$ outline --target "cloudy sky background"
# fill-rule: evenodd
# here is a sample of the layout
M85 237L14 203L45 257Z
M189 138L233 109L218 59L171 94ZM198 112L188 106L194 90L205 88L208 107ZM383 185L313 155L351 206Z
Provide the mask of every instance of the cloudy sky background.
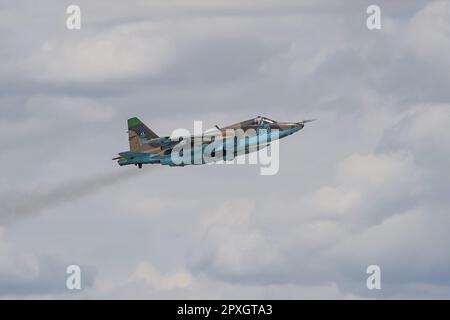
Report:
M70 32L65 26L67 6L74 2L45 0L36 5L24 0L0 4L0 159L0 298L450 298L450 211L450 171L450 1L376 1L382 11L382 30L370 31L366 28L366 9L373 1L216 1L76 1L82 12L82 29ZM127 148L126 119L137 115L157 133L165 136L178 127L193 129L193 120L202 120L207 127L230 124L258 115L288 122L317 117L319 121L281 142L280 172L273 176L260 176L258 166L195 166L180 168L146 166L143 170L120 168L110 159ZM66 266L77 263L82 268L83 290L76 292L65 290ZM382 269L382 291L366 289L366 268L375 263Z

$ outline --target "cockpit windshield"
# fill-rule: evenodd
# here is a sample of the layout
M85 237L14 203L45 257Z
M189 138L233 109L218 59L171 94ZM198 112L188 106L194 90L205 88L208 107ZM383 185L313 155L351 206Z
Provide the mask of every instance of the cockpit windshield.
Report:
M277 123L275 121L267 118L265 117L259 116L255 118L254 119L254 123L258 125L271 124Z

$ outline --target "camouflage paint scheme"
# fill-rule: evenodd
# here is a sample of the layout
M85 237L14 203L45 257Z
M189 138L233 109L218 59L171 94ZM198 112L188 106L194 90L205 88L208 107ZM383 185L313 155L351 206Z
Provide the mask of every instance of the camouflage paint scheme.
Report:
M264 117L258 116L258 117L220 128L217 125L215 130L209 130L205 132L200 136L181 137L177 139L173 139L169 136L160 137L150 129L136 117L128 119L129 151L119 153L119 157L112 159L117 160L120 166L135 164L141 169L142 164L158 164L176 166L182 166L190 164L203 164L216 161L224 160L231 160L238 155L244 154L256 151L269 145L271 141L283 138L300 130L304 127L304 124L314 120L306 120L299 122L278 122ZM173 161L172 152L175 148L180 148L184 145L191 144L192 156L196 147L203 153L206 147L216 141L216 143L212 153L212 157L207 159L201 159L199 163L178 163ZM232 154L225 154L228 150L233 150ZM222 142L215 139L218 137L223 138Z

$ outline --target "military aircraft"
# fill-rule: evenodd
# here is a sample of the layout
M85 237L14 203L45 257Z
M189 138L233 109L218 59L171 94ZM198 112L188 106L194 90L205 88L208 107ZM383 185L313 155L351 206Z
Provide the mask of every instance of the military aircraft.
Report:
M136 117L128 119L129 151L120 152L118 157L111 160L118 160L119 166L135 165L142 169L142 164L157 164L173 166L182 166L190 164L202 164L224 160L230 160L239 155L257 151L269 145L272 141L286 137L302 129L305 124L314 120L304 120L300 122L278 122L261 116L220 128L216 124L215 129L206 131L200 135L192 135L184 137L159 136ZM200 153L200 158L196 157Z

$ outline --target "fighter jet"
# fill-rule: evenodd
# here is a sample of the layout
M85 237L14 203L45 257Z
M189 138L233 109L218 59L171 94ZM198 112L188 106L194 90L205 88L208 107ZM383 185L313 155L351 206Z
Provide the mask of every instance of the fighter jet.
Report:
M191 164L202 164L224 160L232 160L236 156L257 151L270 145L272 141L284 138L302 129L305 124L314 120L305 120L298 122L278 122L262 116L259 116L251 119L220 128L217 124L214 129L206 131L200 135L192 135L184 137L159 136L136 117L128 119L129 151L120 152L118 157L111 159L118 161L119 166L135 165L142 169L142 164L157 164L173 166L183 166Z

